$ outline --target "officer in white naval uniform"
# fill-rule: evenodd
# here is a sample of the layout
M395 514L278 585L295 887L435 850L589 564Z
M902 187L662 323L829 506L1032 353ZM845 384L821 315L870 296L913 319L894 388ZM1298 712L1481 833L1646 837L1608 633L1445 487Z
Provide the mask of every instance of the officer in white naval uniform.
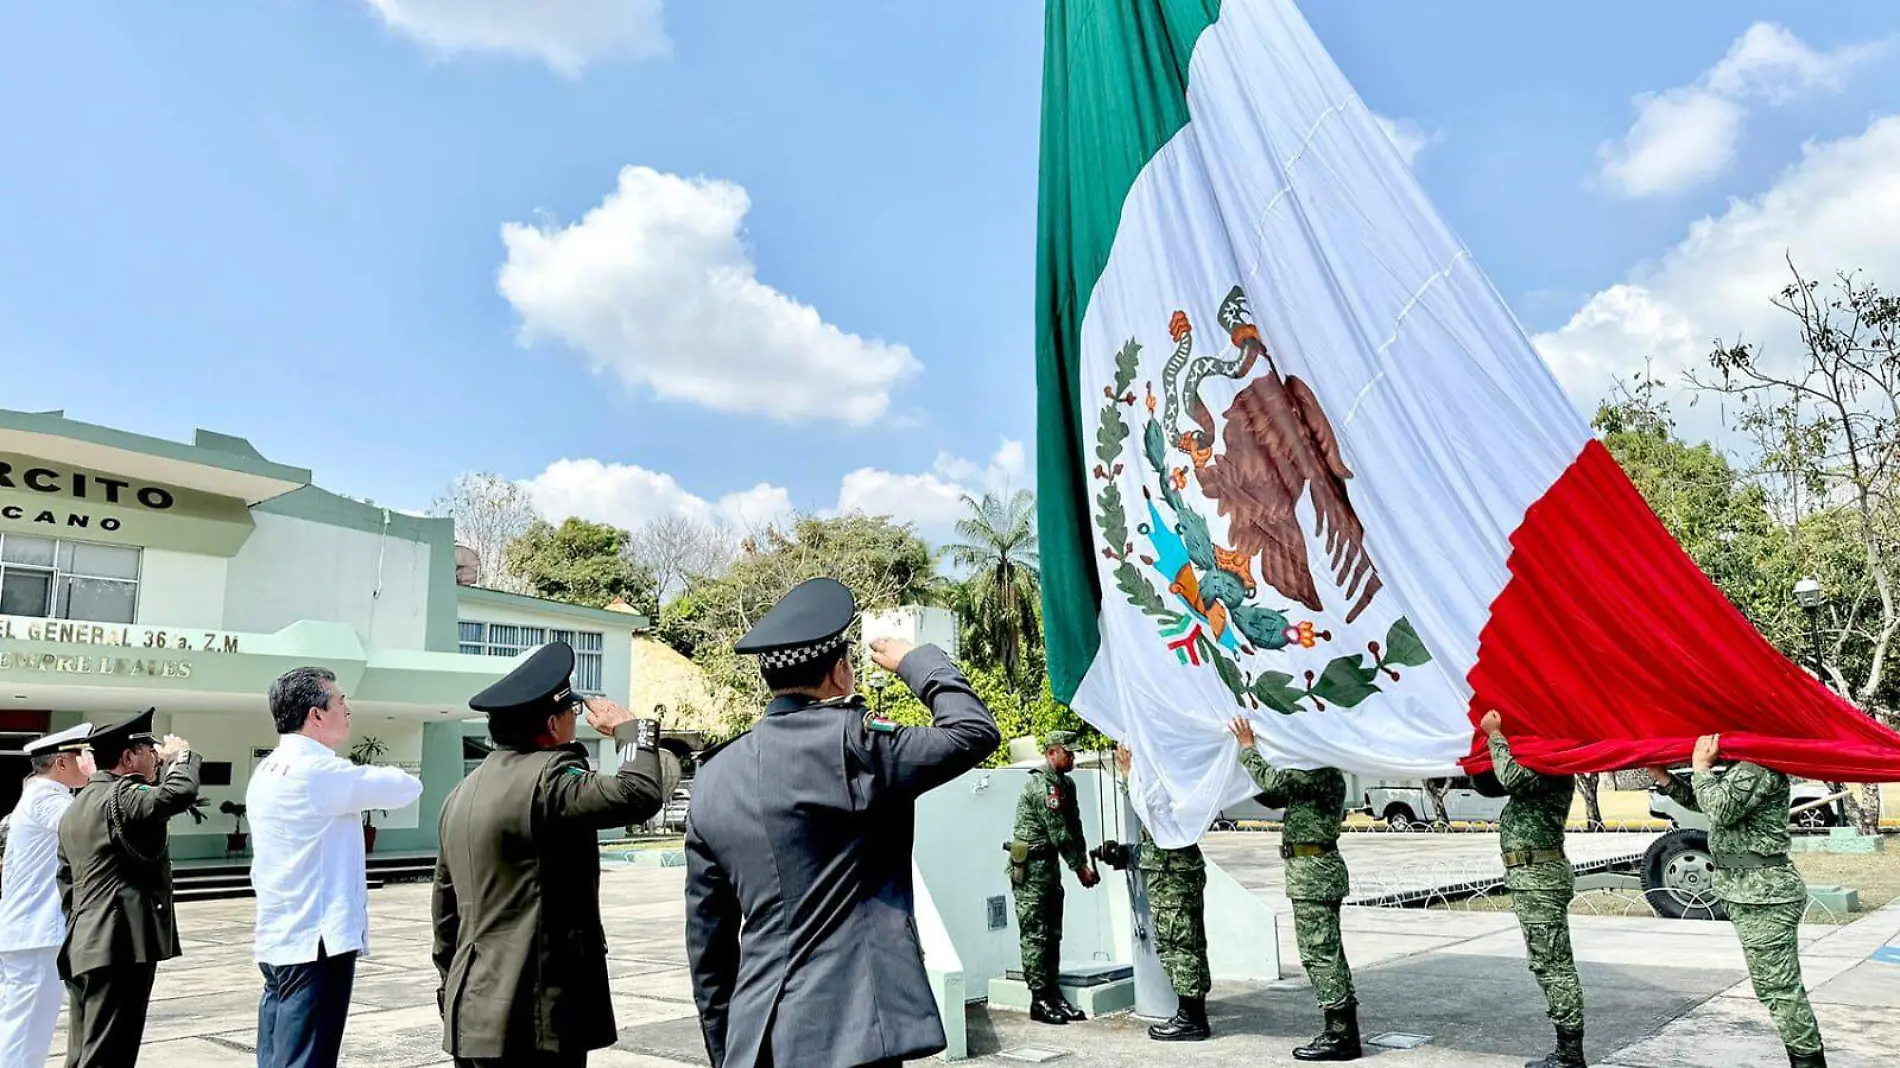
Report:
M39 1066L47 1059L65 991L58 973L57 954L66 932L56 880L59 822L73 800L73 791L85 783L94 770L87 742L93 726L88 723L38 739L23 747L34 769L8 822L7 862L0 878L0 1066Z

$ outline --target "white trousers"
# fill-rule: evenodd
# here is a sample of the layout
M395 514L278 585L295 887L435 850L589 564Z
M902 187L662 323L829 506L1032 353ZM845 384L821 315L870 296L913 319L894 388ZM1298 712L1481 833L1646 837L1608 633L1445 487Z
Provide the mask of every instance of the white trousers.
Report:
M0 952L0 1065L39 1068L47 1061L65 992L57 970L57 948L50 948Z

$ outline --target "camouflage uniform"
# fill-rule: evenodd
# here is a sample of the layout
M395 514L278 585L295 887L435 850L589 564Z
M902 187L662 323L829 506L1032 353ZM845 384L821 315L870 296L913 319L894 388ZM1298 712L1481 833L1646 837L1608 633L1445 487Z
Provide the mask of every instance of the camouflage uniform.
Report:
M1211 986L1204 917L1206 880L1205 861L1197 844L1171 850L1156 846L1146 828L1141 829L1137 864L1144 876L1153 924L1154 946L1176 995L1194 999L1206 995Z
M1807 887L1787 856L1791 841L1789 826L1790 782L1785 774L1757 765L1741 762L1723 774L1695 772L1692 785L1675 776L1663 792L1682 806L1705 814L1710 821L1709 844L1715 865L1714 892L1724 905L1741 941L1753 986L1790 1053L1813 1057L1824 1049L1818 1023L1803 986L1798 949L1798 927L1807 905Z
M1584 1003L1568 925L1568 907L1574 896L1575 875L1564 853L1566 825L1574 792L1574 777L1539 774L1515 762L1506 739L1500 735L1490 738L1489 749L1496 777L1510 797L1502 813L1500 843L1506 866L1506 882L1527 947L1529 967L1546 995L1549 1017L1558 1030L1581 1031L1584 1025Z
M1336 847L1345 811L1346 783L1338 769L1275 770L1256 751L1248 747L1239 758L1270 807L1283 808L1282 854L1286 859L1286 891L1293 904L1295 933L1300 956L1321 1009L1340 1009L1356 1004L1352 975L1343 951L1340 929L1340 907L1349 887L1349 873Z
M1013 887L1020 937L1022 968L1025 983L1032 992L1055 989L1059 975L1064 891L1059 862L1078 872L1088 864L1074 784L1069 777L1044 766L1032 770L1018 802L1012 837L1030 847L1023 882Z

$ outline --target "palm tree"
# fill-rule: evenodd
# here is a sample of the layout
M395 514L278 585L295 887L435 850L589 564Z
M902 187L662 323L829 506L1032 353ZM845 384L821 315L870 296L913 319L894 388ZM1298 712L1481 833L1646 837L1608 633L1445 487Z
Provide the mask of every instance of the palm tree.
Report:
M1040 647L1039 590L1039 559L1035 521L1035 495L1030 490L1017 490L1006 499L986 492L980 501L967 495L962 499L972 513L955 525L960 541L945 547L951 562L970 571L959 607L965 618L973 654L1000 665L1013 688L1017 682L1025 655Z

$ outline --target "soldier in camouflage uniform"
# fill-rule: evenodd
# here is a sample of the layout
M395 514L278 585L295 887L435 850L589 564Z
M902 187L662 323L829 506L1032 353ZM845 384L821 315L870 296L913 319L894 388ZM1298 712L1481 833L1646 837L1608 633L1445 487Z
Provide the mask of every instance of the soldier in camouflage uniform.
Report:
M1583 1052L1584 1004L1568 926L1568 907L1574 896L1575 875L1564 851L1566 826L1574 790L1574 777L1542 774L1527 769L1513 758L1497 711L1487 713L1479 726L1488 736L1495 778L1509 799L1502 813L1500 841L1507 884L1526 944L1530 970L1544 991L1557 1038L1556 1050L1542 1060L1527 1063L1527 1068L1582 1068L1586 1063Z
M1791 784L1786 774L1748 762L1738 763L1721 775L1712 770L1719 755L1719 735L1699 738L1694 753L1692 783L1657 767L1649 770L1663 793L1688 809L1704 813L1709 819L1708 843L1715 867L1714 888L1738 933L1756 995L1768 1011L1784 1043L1792 1068L1825 1068L1822 1036L1803 984L1798 949L1798 926L1806 909L1807 887L1789 859Z
M1087 1018L1065 999L1059 986L1063 899L1061 864L1073 869L1085 889L1100 881L1087 855L1074 784L1067 774L1075 765L1070 748L1078 737L1071 731L1052 731L1042 743L1047 763L1032 770L1018 801L1010 850L1012 886L1019 928L1023 977L1031 995L1031 1017L1038 1022L1058 1025Z
M1285 860L1287 893L1293 904L1295 933L1300 956L1325 1017L1325 1030L1310 1043L1292 1051L1299 1061L1342 1061L1359 1059L1362 1050L1352 975L1344 953L1340 929L1340 907L1349 887L1349 873L1336 845L1345 813L1346 783L1338 769L1276 770L1257 752L1251 726L1243 717L1234 719L1230 728L1240 743L1240 761L1262 793L1263 804L1284 809L1281 854Z
M1179 1002L1172 1019L1148 1028L1150 1038L1159 1041L1200 1041L1212 1035L1206 1014L1206 996L1211 987L1204 912L1206 880L1205 860L1197 844L1175 849L1164 849L1155 844L1146 827L1140 829L1136 864L1143 874L1147 892L1155 949ZM1132 753L1125 745L1117 749L1116 760L1122 771L1122 791L1127 792Z

